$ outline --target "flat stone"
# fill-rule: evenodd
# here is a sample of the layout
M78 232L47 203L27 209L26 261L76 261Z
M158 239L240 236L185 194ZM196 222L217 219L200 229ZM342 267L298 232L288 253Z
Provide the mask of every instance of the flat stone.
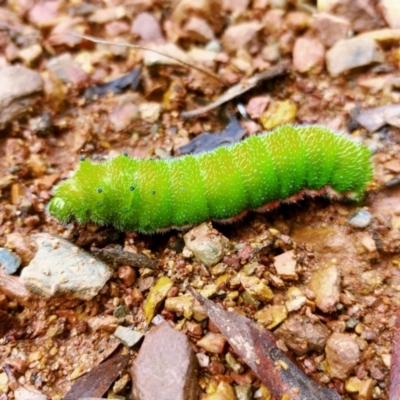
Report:
M146 12L142 12L137 15L132 22L131 33L140 37L140 39L146 42L155 42L159 41L163 42L164 40L163 34L159 22L152 13Z
M296 40L293 49L293 62L294 68L298 71L302 73L315 73L317 74L321 72L324 66L325 49L323 44L319 40L315 38L301 37Z
M27 68L18 66L8 66L0 69L0 129L4 129L5 125L21 116L29 110L36 100L36 95L40 93L43 89L43 82L41 76L36 72Z
M187 35L190 40L201 42L205 43L211 40L215 37L214 33L210 25L204 19L196 17L197 16L192 16L184 26L183 28Z
M365 66L374 63L380 63L384 62L384 54L375 41L375 40L364 37L355 37L355 38L340 40L327 52L326 57L327 68L330 75L334 77L338 76L344 72L355 68Z
M263 28L263 25L257 22L254 21L250 22L245 22L235 25L229 27L225 30L221 39L221 42L225 51L229 53L236 53L240 49L245 49L251 54L253 45L258 44L257 41L258 32Z
M317 7L318 11L325 12L344 18L350 22L352 30L356 32L363 32L375 29L381 26L382 22L375 9L373 0L360 0L356 1L352 0L317 0Z
M383 16L388 25L392 28L400 28L400 2L397 0L381 0L379 4L380 8L382 11Z
M316 14L314 18L313 27L317 32L318 36L321 41L325 46L330 47L340 40L346 38L351 28L351 26L348 20L336 16L328 13L321 12Z
M374 132L382 127L387 124L395 126L400 117L400 104L391 104L389 105L361 110L360 114L355 117L356 121L370 132Z
M198 400L199 394L199 389L197 379L196 368L198 367L197 360L186 336L170 327L168 323L164 323L152 328L146 335L138 356L131 371L132 377L132 397L136 400Z
M119 326L114 333L114 336L123 343L126 347L130 348L137 344L142 338L144 334L140 332L127 327Z
M17 255L5 248L0 248L0 265L3 266L7 274L14 274L18 269L21 263L21 258Z
M36 254L28 266L23 269L21 273L21 278L25 286L32 292L47 298L55 296L68 296L85 300L89 300L95 297L112 275L112 271L108 266L59 236L46 233L41 233L32 236L38 247Z
M324 348L330 335L330 330L323 324L318 322L312 323L306 315L296 314L285 320L279 328L274 331L275 334L285 342L286 346L292 350L297 355L301 356L311 351L321 352Z
M329 338L325 349L329 372L330 376L336 378L344 380L348 377L354 368L359 363L360 352L359 348L354 338L347 334L335 332Z
M322 311L327 313L336 311L336 305L339 301L340 291L340 274L336 265L332 265L320 269L313 273L309 286L316 296L315 301L316 306Z
M296 267L297 263L296 261L296 257L293 250L291 250L275 257L274 258L274 266L276 270L278 275L283 279L290 280L298 280L298 275L296 272Z

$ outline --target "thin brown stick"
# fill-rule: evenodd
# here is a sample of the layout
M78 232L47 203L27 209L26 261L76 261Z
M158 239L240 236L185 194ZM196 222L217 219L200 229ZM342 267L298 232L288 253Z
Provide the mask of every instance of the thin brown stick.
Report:
M132 48L139 49L152 52L171 59L189 68L192 68L196 70L209 76L225 86L228 84L221 78L217 75L210 71L189 63L185 61L157 50L149 48L145 46L134 44L117 43L98 38L90 35L86 35L80 34L73 32L67 32L71 35L83 39L96 43L116 46L114 45L121 46Z
M241 81L241 82L231 87L224 93L215 101L203 107L193 110L188 111L181 113L182 118L186 119L200 115L212 110L221 105L246 92L252 89L258 85L261 81L274 78L287 72L289 66L287 62L283 62L268 70Z

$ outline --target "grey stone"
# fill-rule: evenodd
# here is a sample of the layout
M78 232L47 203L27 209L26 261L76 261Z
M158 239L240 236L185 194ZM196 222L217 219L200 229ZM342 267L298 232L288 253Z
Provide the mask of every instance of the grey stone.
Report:
M340 40L326 53L326 62L328 71L332 77L338 76L342 73L351 69L368 65L374 63L379 63L384 62L384 54L377 43L372 39L364 37L355 37L355 38Z
M126 347L130 348L137 344L142 338L145 335L142 333L127 327L119 326L115 332L114 331L114 336L123 343Z
M197 400L200 393L196 375L197 360L186 336L170 327L168 323L162 323L162 324L152 328L146 335L138 356L132 369L132 396L133 400Z
M36 100L36 95L40 93L43 89L43 82L41 76L36 72L24 67L12 66L8 66L0 69L0 129L4 129L6 124L18 118L29 110Z
M21 271L21 278L25 286L32 292L48 298L60 295L87 300L93 299L112 275L112 271L108 266L59 236L46 233L41 233L32 236L38 247L36 254L28 266Z
M4 268L7 274L11 275L17 271L21 263L21 258L17 255L5 248L0 248L0 263Z
M373 217L372 216L368 211L361 209L350 218L348 222L351 226L358 228L365 228L369 226L371 222Z

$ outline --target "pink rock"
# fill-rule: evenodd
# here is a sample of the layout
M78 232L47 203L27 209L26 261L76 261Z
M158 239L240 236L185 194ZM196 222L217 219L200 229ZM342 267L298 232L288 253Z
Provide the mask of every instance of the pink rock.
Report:
M138 356L132 369L132 398L136 400L198 400L199 390L196 372L197 365L197 360L186 336L170 327L168 323L163 323L160 325L152 328L146 335Z
M323 45L319 40L312 38L305 37L301 37L296 40L294 45L293 52L293 60L294 68L298 71L302 73L310 72L313 73L320 73L322 70L324 65L325 49Z
M249 53L253 53L254 51L258 49L258 45L257 40L259 31L263 28L263 25L257 22L253 21L251 22L245 22L235 25L229 27L225 30L221 40L224 50L230 53L236 53L240 49L246 49Z
M154 15L148 12L142 12L136 16L136 17L133 21L131 29L132 34L140 37L144 41L163 42L164 40L163 34L158 20L154 16Z
M28 18L31 23L39 28L46 28L54 26L57 22L59 15L59 10L62 2L56 1L47 1L45 2L37 2L30 10L28 14Z
M190 39L201 42L208 42L214 38L214 33L212 29L208 23L204 19L193 16L189 20L183 29L186 33Z
M135 119L139 117L139 111L137 105L130 103L116 107L110 115L110 121L115 131L118 132L122 131L128 128L129 124Z
M106 31L108 37L116 37L123 34L128 32L129 30L129 24L123 21L112 21L108 23L107 23L105 27Z
M356 32L365 32L376 29L382 26L382 22L379 15L377 14L373 0L331 0L327 1L318 1L318 10L330 13L337 16L344 18L350 22L352 30Z
M327 13L318 13L315 17L313 25L318 34L318 36L321 41L325 46L330 47L340 40L346 38L351 28L349 21L343 18L338 17Z
M326 355L326 360L329 366L329 371L331 376L344 380L349 376L353 369L359 363L360 352L359 348L354 338L347 334L335 332L329 338L325 349Z
M263 113L266 109L270 102L270 97L266 96L257 96L251 98L246 107L246 110L249 115L252 119L257 119L261 117Z

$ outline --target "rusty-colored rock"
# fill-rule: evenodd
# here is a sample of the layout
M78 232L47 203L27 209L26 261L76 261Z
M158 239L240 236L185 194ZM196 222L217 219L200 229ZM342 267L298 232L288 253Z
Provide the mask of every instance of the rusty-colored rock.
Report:
M275 332L278 337L284 340L286 346L300 356L305 354L310 351L315 351L319 352L323 350L328 339L330 332L328 328L321 323L313 323L304 315L297 314L292 316L285 321L283 323Z
M346 379L352 371L354 367L358 364L360 355L360 350L354 338L347 334L335 332L329 338L325 349L326 355L326 362L327 360L330 375L339 379Z

